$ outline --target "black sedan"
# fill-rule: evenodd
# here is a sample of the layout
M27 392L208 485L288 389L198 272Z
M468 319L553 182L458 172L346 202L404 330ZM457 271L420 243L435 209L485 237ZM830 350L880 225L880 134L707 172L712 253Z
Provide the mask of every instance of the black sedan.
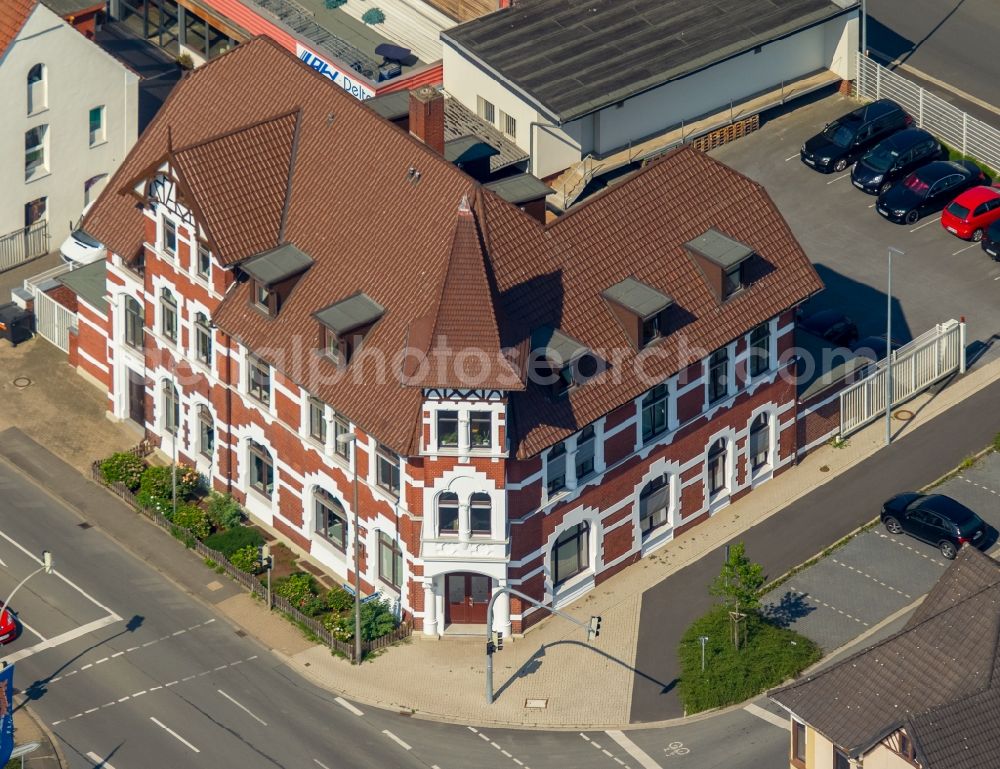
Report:
M835 345L842 346L849 346L860 337L856 324L846 314L834 309L827 309L808 316L798 318L798 326L803 329Z
M972 161L937 161L929 163L913 172L878 197L876 207L879 214L897 223L913 224L925 213L939 211L964 190L977 185L990 183L984 173Z
M886 98L862 106L830 123L818 134L807 140L801 147L800 156L802 162L822 172L841 171L854 162L869 149L886 137L905 128L912 123L912 118L896 103Z
M962 545L969 544L981 548L986 547L988 542L988 526L977 514L952 498L939 494L925 495L915 492L905 492L895 496L884 503L880 516L882 522L891 534L905 533L936 546L946 559L953 559Z
M854 186L869 194L875 195L887 191L896 181L923 165L940 158L942 149L935 138L927 132L920 129L910 128L894 134L884 139L857 162L852 170L851 178Z

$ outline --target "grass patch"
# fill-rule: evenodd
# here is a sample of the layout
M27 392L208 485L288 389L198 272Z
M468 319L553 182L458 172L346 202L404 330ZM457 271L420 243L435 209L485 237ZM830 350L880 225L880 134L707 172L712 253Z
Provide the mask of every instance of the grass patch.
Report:
M940 144L947 153L949 160L957 161L968 160L972 162L977 166L992 180L998 176L997 172L984 163L971 156L964 154L960 151L939 140Z
M779 627L753 614L746 618L746 642L739 651L732 644L732 630L727 608L718 605L693 623L684 634L679 653L681 668L679 694L688 714L745 701L795 676L821 658L822 652L814 642L791 630ZM705 673L701 672L701 649L698 636L707 636Z

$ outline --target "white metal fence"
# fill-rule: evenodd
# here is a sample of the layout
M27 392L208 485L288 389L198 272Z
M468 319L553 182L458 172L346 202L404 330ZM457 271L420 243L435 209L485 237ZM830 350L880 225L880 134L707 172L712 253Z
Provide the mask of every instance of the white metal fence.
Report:
M65 352L69 351L69 333L77 330L77 317L75 313L57 302L45 293L57 284L56 277L69 271L72 267L66 263L24 280L24 287L33 297L36 332Z
M34 258L47 253L49 237L47 224L47 220L41 220L33 225L19 229L0 237L0 272L16 267Z
M846 437L886 412L887 378L891 364L892 388L892 407L899 405L929 386L956 371L965 372L965 323L950 319L917 338L874 365L872 374L840 391L840 437Z
M857 96L866 99L890 98L903 106L914 118L918 126L926 130L955 149L986 164L993 169L1000 170L1000 130L971 116L896 72L886 68L859 52L858 57Z

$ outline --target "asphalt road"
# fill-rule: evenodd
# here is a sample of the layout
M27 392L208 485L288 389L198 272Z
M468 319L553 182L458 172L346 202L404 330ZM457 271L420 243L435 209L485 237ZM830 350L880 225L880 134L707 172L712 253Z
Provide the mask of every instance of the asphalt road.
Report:
M869 47L960 89L996 107L1000 107L1000 68L994 55L1000 34L1000 15L995 0L868 0L868 41ZM1000 116L993 115L992 124L1000 125Z
M447 769L613 769L670 766L752 768L781 764L787 753L787 730L742 710L703 721L637 733L519 731L440 724L343 701L299 676L257 641L229 623L212 605L239 590L228 580L209 592L205 584L216 581L194 556L15 429L0 434L0 594L5 595L22 575L37 567L37 554L48 548L55 554L57 574L35 576L13 602L27 629L1 653L16 664L17 701L25 700L57 737L71 769L173 769L177 767L325 769L412 767ZM45 477L49 493L29 480ZM742 750L737 756L733 736L741 734Z
M1000 382L990 385L930 422L904 435L887 448L796 501L739 537L753 560L762 563L769 578L777 577L876 516L883 501L898 491L923 487L956 466L967 456L990 443L997 432L996 405L1000 396ZM706 588L717 574L724 557L724 544L710 554L678 572L643 594L636 668L644 675L635 677L631 716L633 724L676 717L684 713L675 689L679 673L676 652L684 630L713 604ZM653 685L650 680L665 682L665 686Z

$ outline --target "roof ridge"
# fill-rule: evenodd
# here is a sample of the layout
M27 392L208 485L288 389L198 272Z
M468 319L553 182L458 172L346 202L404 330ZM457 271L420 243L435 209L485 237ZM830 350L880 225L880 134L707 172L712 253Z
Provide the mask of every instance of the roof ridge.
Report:
M294 128L287 175L285 197L281 214L281 218L278 235L278 243L284 243L291 196L292 183L298 152L301 129L303 111L300 106L296 113L296 119Z

